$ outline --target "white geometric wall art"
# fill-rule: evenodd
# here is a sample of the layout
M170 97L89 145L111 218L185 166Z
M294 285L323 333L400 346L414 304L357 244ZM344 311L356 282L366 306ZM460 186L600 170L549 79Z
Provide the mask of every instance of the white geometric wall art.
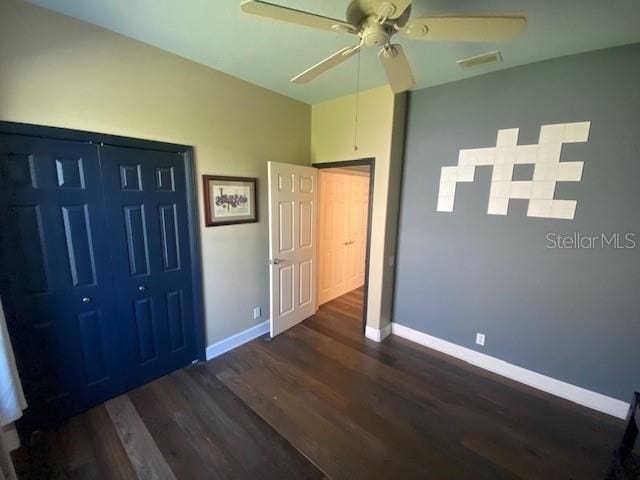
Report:
M574 219L577 204L576 200L563 200L554 198L556 183L562 181L581 181L584 162L578 161L560 162L562 144L587 142L590 128L590 121L540 126L539 144L517 145L519 128L497 130L496 147L465 149L459 151L458 165L442 167L440 180L437 211L444 212L453 212L457 182L474 182L475 166L493 166L489 201L487 213L493 215L507 215L510 199L529 199L527 216L532 217L563 219ZM514 166L519 164L534 164L533 179L529 181L513 181Z

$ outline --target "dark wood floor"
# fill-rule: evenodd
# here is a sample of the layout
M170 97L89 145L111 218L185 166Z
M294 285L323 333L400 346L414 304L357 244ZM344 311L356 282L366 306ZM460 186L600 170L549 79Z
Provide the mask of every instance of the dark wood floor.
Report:
M30 447L13 452L20 478L214 479L218 478L337 479L603 479L612 449L623 428L622 422L539 392L393 336L378 344L361 336L362 291L357 290L322 306L318 314L269 342L260 338L205 364L194 365L157 380L67 421L58 431L42 433Z

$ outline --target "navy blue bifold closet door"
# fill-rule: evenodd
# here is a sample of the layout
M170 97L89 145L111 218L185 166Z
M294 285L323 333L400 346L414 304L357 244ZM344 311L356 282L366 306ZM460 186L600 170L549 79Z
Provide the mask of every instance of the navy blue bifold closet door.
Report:
M0 204L2 247L3 302L8 315L7 319L21 377L31 412L50 418L68 416L102 400L117 395L125 389L120 352L115 347L121 343L116 317L112 274L104 209L98 153L95 145L28 137L0 135Z
M196 356L192 283L189 239L185 164L181 154L107 146L99 149L103 178L109 237L113 259L116 303L119 321L123 324L123 341L126 348L126 381L130 388L190 363Z
M29 407L26 420L34 427L47 421L65 418L192 362L197 356L185 160L182 154L13 135L0 135L0 290L8 319L8 326Z

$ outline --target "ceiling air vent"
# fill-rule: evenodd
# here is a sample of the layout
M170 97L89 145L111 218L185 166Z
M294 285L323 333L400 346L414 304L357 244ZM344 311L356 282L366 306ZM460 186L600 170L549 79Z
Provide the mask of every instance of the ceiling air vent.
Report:
M456 63L461 67L465 69L477 67L483 65L494 63L498 63L502 62L502 58L500 50L490 52L470 57L465 59L459 60Z

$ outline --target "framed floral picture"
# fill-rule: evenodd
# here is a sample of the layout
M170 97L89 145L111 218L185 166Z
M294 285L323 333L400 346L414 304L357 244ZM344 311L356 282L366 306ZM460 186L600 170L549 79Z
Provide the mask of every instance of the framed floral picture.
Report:
M203 175L203 180L205 207L205 223L206 227L258 222L257 206L257 179L253 178L207 175Z

